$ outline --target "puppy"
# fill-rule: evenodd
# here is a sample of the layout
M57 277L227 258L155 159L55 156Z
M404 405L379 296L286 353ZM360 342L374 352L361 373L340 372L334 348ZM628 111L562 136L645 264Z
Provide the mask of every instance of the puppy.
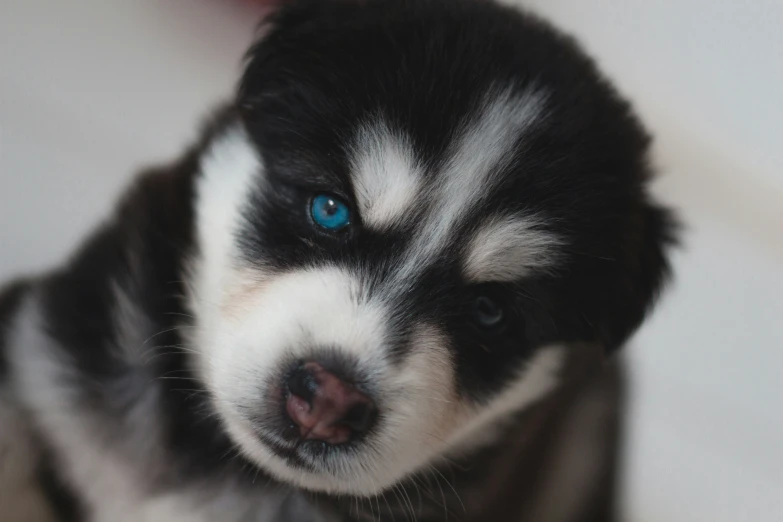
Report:
M25 504L41 510L37 519L98 522L185 521L535 520L542 521L609 520L622 378L602 362L619 349L646 316L668 274L667 249L674 237L673 216L648 196L648 136L627 104L574 42L534 17L494 3L475 0L300 1L271 15L251 50L236 96L207 123L201 138L174 163L142 174L107 222L57 271L11 284L0 298L0 339L4 514L25 521Z

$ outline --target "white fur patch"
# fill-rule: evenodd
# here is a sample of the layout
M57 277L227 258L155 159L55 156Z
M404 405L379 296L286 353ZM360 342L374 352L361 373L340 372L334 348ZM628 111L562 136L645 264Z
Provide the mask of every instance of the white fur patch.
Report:
M242 212L248 202L255 181L261 183L263 168L261 160L243 128L237 124L213 143L206 152L201 162L201 174L197 180L195 210L199 253L191 269L193 284L190 288L190 304L199 321L208 321L217 315L216 309L236 267L237 251L237 234L241 226ZM203 324L204 329L213 328L212 324Z
M387 352L380 343L363 350L360 365L376 386L383 410L383 427L367 443L360 456L335 460L335 470L311 473L291 468L261 444L249 425L237 414L237 404L259 395L259 386L264 380L247 367L258 362L258 351L238 361L226 360L225 374L214 383L221 412L232 435L248 455L283 480L306 488L338 493L374 494L392 486L403 477L425 465L442 452L445 438L472 413L458 398L454 389L453 368L445 340L435 328L422 326L415 331L413 343L416 347L402 368L395 368L386 357ZM337 328L350 328L350 323ZM240 345L240 351L249 347ZM335 318L329 314L327 321Z
M416 200L420 184L420 174L409 138L398 132L393 132L383 121L379 120L361 127L354 142L355 155L351 162L357 201L364 225L369 228L380 229L400 221Z
M507 217L494 219L483 225L474 235L466 251L463 270L467 279L476 282L496 281L500 282L517 280L535 271L549 268L556 262L560 241L553 234L537 229L538 223L535 219L515 216Z
M309 354L313 349L337 347L343 352L354 357L360 365L367 365L384 356L383 346L386 334L386 312L375 304L366 303L360 296L361 287L358 278L335 268L296 271L273 278L262 291L250 296L244 310L222 318L220 328L204 334L214 336L201 348L210 367L209 380L221 394L245 396L247 386L252 387L251 394L257 394L267 372L277 370L277 364L284 356L299 357Z
M342 270L326 268L298 271L272 278L261 291L249 295L246 305L239 311L234 310L217 321L220 326L201 333L204 378L215 395L218 410L226 421L230 433L253 458L264 463L264 467L284 478L299 484L308 477L300 471L291 471L260 444L248 421L238 413L244 406L263 408L263 402L279 383L272 381L279 377L280 363L305 357L322 349L336 349L352 357L372 380L382 374L387 365L385 361L386 314L383 309L362 299L360 281ZM271 438L276 439L276 434L267 434Z

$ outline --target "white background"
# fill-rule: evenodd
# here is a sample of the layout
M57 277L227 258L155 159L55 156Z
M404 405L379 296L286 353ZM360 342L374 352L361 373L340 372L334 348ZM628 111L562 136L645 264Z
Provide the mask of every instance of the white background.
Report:
M655 190L682 210L688 226L685 247L675 255L677 281L628 351L635 375L627 466L626 509L630 522L767 522L783 520L783 336L778 328L783 318L783 33L783 5L777 0L530 0L526 3L576 34L641 110L657 135L657 162L663 174ZM77 240L106 213L136 167L173 157L194 134L196 122L212 104L230 92L258 16L248 7L226 0L0 0L0 279L51 266L71 250Z

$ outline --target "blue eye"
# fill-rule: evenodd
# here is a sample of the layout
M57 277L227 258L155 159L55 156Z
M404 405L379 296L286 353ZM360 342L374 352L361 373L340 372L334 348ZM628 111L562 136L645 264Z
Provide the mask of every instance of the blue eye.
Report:
M314 197L311 204L311 215L316 224L326 229L335 231L343 228L350 224L350 211L347 205L335 197L327 194L319 194Z

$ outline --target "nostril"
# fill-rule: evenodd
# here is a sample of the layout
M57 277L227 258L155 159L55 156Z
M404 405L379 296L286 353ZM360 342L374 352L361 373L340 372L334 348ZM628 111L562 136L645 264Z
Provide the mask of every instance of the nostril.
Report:
M312 373L308 372L303 366L293 371L289 376L286 383L289 393L299 397L310 403L318 387L318 385Z
M355 434L362 434L368 431L375 419L377 414L377 410L372 402L360 402L350 408L346 413L341 423L351 429Z

